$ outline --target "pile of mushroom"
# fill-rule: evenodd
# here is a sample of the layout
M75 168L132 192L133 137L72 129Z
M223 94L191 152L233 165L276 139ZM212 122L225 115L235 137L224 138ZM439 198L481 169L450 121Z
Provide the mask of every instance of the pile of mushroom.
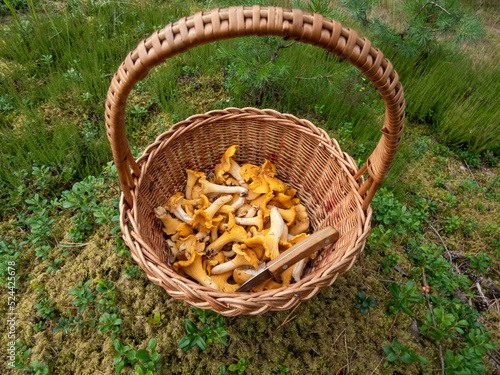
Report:
M155 209L155 216L163 222L163 230L168 237L166 242L169 261L175 271L184 277L190 277L205 286L225 292L234 292L240 285L248 280L265 267L265 263L308 236L309 226L309 219L305 208L296 196L297 190L289 187L277 177L276 167L267 159L262 166L247 164L240 166L234 159L239 146L233 145L227 149L212 173L206 175L202 172L187 170L187 180L185 193L179 192L175 194L162 206ZM292 279L299 282L308 259L306 258L286 270L282 275L281 283L271 280L264 282L251 290L255 292L277 288L290 284Z

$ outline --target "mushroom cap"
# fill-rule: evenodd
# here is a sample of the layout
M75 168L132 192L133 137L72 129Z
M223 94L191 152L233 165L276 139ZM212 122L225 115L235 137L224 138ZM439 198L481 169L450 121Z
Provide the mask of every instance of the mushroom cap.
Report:
M259 208L262 212L264 217L268 217L270 214L270 210L267 206L268 203L274 196L272 192L268 192L270 193L260 195L258 198L249 203L253 206L258 206Z
M286 221L287 226L291 226L295 221L296 215L296 210L295 206L292 205L289 209L284 209L278 208L278 210L283 219Z
M254 251L259 259L263 259L265 253L270 251L269 250L265 239L263 235L259 235L249 238L244 242L246 246L250 249Z
M214 175L217 182L222 183L225 181L223 177L224 173L228 172L231 166L230 160L234 157L237 151L238 147L238 145L233 145L226 149L226 150L220 160L220 163L215 166L214 171Z
M192 199L192 190L197 181L200 177L205 176L206 175L202 172L187 169L189 170L185 171L187 172L186 193L186 198L188 199Z
M247 234L244 228L235 224L230 230L225 232L220 236L218 237L216 241L211 243L206 249L207 254L212 255L217 253L227 244L231 242L243 242L247 239Z
M172 212L177 206L178 205L178 201L184 199L184 194L181 192L177 192L177 193L171 196L165 205L163 205L163 209L164 208L168 211Z
M271 205L277 206L279 208L289 209L289 208L293 207L292 199L291 196L285 194L280 192L276 192L278 193L275 193L275 197L268 203Z
M175 262L173 265L174 270L178 271L180 269L188 275L199 282L200 284L213 289L219 290L218 286L206 273L203 267L202 263L203 253L194 252L188 260Z
M220 291L225 292L235 292L236 290L239 286L238 284L232 284L228 283L228 279L232 276L233 276L233 272L232 271L228 271L228 272L221 274L215 274L211 275L211 279L218 285Z
M250 164L244 164L240 169L240 175L247 183L252 180L260 174L261 168L257 166Z
M305 233L301 233L297 235L288 240L288 242L292 245L294 245L300 242L309 236L310 235Z
M199 242L193 233L185 238L182 238L176 242L177 247L179 251L180 252L185 250L185 251L192 256L195 252L203 253L205 247L205 243L203 242Z
M224 263L220 264L216 266L211 270L212 274L220 274L232 271L236 268L245 265L251 265L257 270L259 266L259 260L254 252L248 249L244 252L238 244L234 244L232 249L236 252L236 256L232 259Z
M242 250L242 246L238 244L234 244L232 248L232 250L236 252L237 255L242 255L249 263L251 265L256 269L258 268L259 264L259 259L254 251L248 248Z
M289 233L294 236L304 232L307 232L309 228L309 224L310 224L306 209L302 204L299 204L295 206L296 211L295 224L289 228Z
M183 222L176 218L171 217L169 213L162 207L158 207L154 209L155 216L162 221L163 225L164 225L163 230L167 235L172 235L176 233L178 226L182 224Z
M183 237L185 238L193 234L193 230L191 226L186 223L182 222L177 228L176 231L179 232L179 235L182 239Z

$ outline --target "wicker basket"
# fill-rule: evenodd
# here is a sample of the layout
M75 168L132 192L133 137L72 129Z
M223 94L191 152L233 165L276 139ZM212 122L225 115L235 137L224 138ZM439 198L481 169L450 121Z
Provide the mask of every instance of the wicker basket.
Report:
M120 223L126 244L130 247L133 258L141 267L152 282L163 287L171 296L203 309L211 309L226 316L257 315L272 310L285 310L313 297L324 287L331 285L337 277L350 269L364 247L370 228L372 212L369 203L389 170L400 141L404 119L404 104L403 89L391 64L367 39L358 36L356 32L318 14L304 13L298 9L288 10L276 7L241 6L198 13L179 20L154 33L127 56L112 80L106 101L106 126L123 192L120 207ZM150 69L168 58L198 45L218 40L253 35L274 35L319 46L356 66L373 82L385 101L386 111L381 140L360 171L351 156L342 152L337 142L307 120L269 110L229 108L196 115L176 124L146 149L142 157L134 161L128 145L125 130L125 108L127 98L134 84L145 77ZM167 263L166 245L160 222L153 214L153 209L165 203L170 196L185 187L186 169L212 171L226 148L233 144L239 144L238 163L262 164L265 157L276 165L279 177L300 192L299 197L307 209L313 230L318 230L330 225L339 230L340 238L336 244L321 251L301 281L279 289L255 293L225 293L206 288L175 273ZM366 182L362 176L366 171L368 175Z

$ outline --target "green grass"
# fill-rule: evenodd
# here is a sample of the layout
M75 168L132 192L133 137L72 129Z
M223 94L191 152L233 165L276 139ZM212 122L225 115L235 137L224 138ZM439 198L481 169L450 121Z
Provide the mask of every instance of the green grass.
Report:
M112 157L104 135L103 106L111 77L126 54L142 39L166 24L202 8L202 4L178 2L154 4L70 2L60 10L38 7L38 23L28 9L24 9L19 26L12 18L4 24L0 49L0 130L1 164L0 178L7 186L16 187L19 182L13 172L31 169L32 162L51 166L60 174L67 165L76 171L74 178L80 179L99 170ZM379 139L384 110L383 102L374 88L355 68L315 47L298 44L279 51L276 62L287 71L286 78L266 86L266 93L261 99L229 90L236 106L258 105L263 108L272 108L310 119L338 138L340 128L346 123L352 123L352 133L343 145L346 151L352 153L360 143L366 151L355 156L361 161L367 157ZM500 128L496 126L500 113L495 106L496 93L500 91L500 69L497 65L474 68L472 59L457 53L449 54L441 53L420 63L411 59L394 58L394 65L400 74L407 96L408 127L415 123L425 123L434 135L447 144L467 147L470 151L477 152L488 150L499 151ZM243 41L231 40L199 47L172 59L138 86L136 103L149 111L143 122L133 117L128 108L128 132L132 143L144 147L152 139L144 139L140 130L144 123L152 122L161 113L168 113L171 120L179 120L196 113L200 108L179 95L179 79L184 73L183 66L194 67L201 75L212 76L235 60L221 51L233 51L242 46L241 56L259 56L261 67L269 66L270 50L275 48L277 39L251 38ZM90 138L84 134L90 129L84 126L85 118L90 119L95 134ZM393 167L394 175L405 165L402 159ZM346 24L353 25L341 11L336 14ZM403 144L400 155L407 157L410 153ZM233 2L221 2L219 6L228 6ZM217 108L220 104L202 110ZM393 177L389 185L396 183ZM392 53L389 47L386 56Z
M400 359L383 354L391 342L396 356L414 352L430 361L428 369L442 371L437 340L424 333L415 341L408 329L414 320L426 324L427 303L410 303L414 318L402 312L390 318L388 308L400 302L392 299L387 279L406 284L413 279L412 293L422 293L421 286L428 284L435 311L458 312L472 322L485 321L483 330L492 332L492 341L498 341L499 310L491 306L479 320L476 309L451 301L456 286L475 303L475 282L466 275L472 269L494 283L483 290L489 296L499 285L500 233L496 225L499 207L498 161L500 138L498 100L500 68L492 62L498 48L488 51L492 55L475 59L448 43L424 59L404 59L398 54L391 60L399 74L408 100L406 130L393 167L374 201L373 229L364 252L351 271L295 310L226 319L228 344L182 352L177 345L185 334L183 320L193 318L190 305L172 298L151 283L132 258L116 227L119 187L104 129L104 104L111 77L128 52L153 31L181 17L205 9L242 3L237 1L109 2L70 0L64 3L11 1L18 11L19 24L5 7L0 7L0 134L0 278L5 281L8 261L15 263L19 320L26 323L17 333L26 368L44 362L53 374L83 371L115 374L113 359L117 354L110 336L89 325L92 316L79 314L87 321L82 332L53 332L58 325L74 323L72 288L93 279L94 304L106 295L95 286L109 279L107 300L122 321L117 338L130 349L144 350L152 337L157 338L163 368L178 374L217 373L221 367L244 357L247 374L273 374L278 366L290 368L290 373L330 374L343 371L347 362L352 373L421 373L420 364L397 364ZM297 44L280 50L273 65L269 62L279 38L251 38L218 42L196 48L170 59L137 84L129 97L127 109L127 135L135 155L172 124L194 114L229 106L271 108L307 119L326 130L359 163L364 162L378 141L385 107L376 89L357 69L316 47ZM378 47L376 33L353 22L336 2L334 9L340 21L370 38ZM365 316L355 309L355 297L361 289L378 304ZM464 334L442 341L444 350L451 349L455 355L472 344ZM463 2L487 13L490 19L499 19L499 8L489 0ZM440 253L442 242L429 227L431 224L458 258L452 263L462 274L451 273L449 261ZM477 372L494 370L485 353L475 353ZM386 56L394 55L393 47L380 44ZM73 354L82 352L89 363L78 362ZM288 1L273 1L273 5L291 7ZM257 85L244 77L264 77ZM384 259L397 259L397 266L384 264ZM7 304L1 304L0 312L7 312ZM495 47L495 38L485 41ZM40 315L42 303L48 311Z

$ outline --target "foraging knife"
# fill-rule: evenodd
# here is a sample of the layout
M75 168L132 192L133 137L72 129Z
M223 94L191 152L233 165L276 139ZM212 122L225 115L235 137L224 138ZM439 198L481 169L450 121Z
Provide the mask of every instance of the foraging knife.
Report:
M265 268L255 276L244 283L235 291L238 292L245 292L265 281L273 277L279 280L279 277L285 270L304 258L321 249L328 245L335 243L339 239L339 234L333 227L328 227L320 231L314 233L302 241L294 245L267 263Z

